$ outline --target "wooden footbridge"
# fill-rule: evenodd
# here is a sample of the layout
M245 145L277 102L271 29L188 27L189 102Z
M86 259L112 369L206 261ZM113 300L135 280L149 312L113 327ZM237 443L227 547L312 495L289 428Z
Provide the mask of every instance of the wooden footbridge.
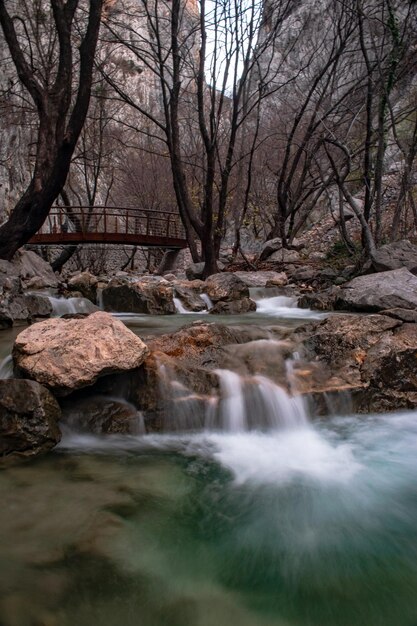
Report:
M134 208L99 206L90 207L86 206L74 206L68 207L54 206L51 210L47 219L40 230L28 243L39 245L111 244L119 244L170 249L181 249L187 246L184 229L178 213L164 211L146 210Z

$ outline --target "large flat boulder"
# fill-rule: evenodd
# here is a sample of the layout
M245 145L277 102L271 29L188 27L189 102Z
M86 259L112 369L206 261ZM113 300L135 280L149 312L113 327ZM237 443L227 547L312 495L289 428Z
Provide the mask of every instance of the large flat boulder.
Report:
M140 366L148 353L148 348L141 340L121 322L113 318L110 314L99 311L83 319L68 319L56 318L37 323L23 331L16 338L13 350L13 358L15 367L19 373L46 386L57 395L65 395L77 389L91 385L100 377L108 374L130 370Z
M408 269L413 273L417 273L417 246L406 240L402 240L396 242L390 243L380 247L372 256L372 265L376 272L383 272L398 269L404 267Z
M45 452L52 448L59 442L61 435L58 425L61 413L58 403L52 395L46 388L34 381L18 379L0 380L0 462L4 463L15 459L32 457Z
M408 309L417 309L417 278L406 267L396 270L361 276L355 278L344 286L341 290L335 304L335 308L356 311L363 311L376 312L384 310L397 308Z

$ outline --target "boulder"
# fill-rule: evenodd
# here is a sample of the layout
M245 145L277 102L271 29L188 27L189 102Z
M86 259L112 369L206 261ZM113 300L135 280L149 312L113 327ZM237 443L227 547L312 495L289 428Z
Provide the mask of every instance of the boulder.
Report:
M298 299L298 308L311 309L322 311L329 311L334 309L334 306L340 290L336 287L331 287L331 288L320 291L319 292L305 293Z
M50 287L55 288L58 286L58 280L54 273L50 264L45 261L37 254L35 252L26 250L27 251L18 251L12 261L12 264L15 269L15 275L19 276L25 284L30 282L32 279L36 279L36 287L41 289Z
M8 317L13 320L20 321L29 320L38 317L47 317L51 315L53 309L49 299L45 296L38 294L22 294L12 297L6 297L1 299L1 309L6 317Z
M242 298L238 300L228 301L220 301L215 304L209 311L210 314L241 314L253 311L256 311L256 302L249 298Z
M96 304L97 296L97 291L98 279L88 271L87 271L74 275L68 282L68 291L74 291L79 292L83 297L89 300L94 304Z
M185 272L186 276L188 280L202 279L204 270L205 262L199 262L197 263L192 263L186 267ZM225 265L220 259L217 263L218 270L222 271L225 267Z
M14 379L0 380L0 459L3 463L12 460L32 457L50 450L59 442L61 436L58 424L61 414L59 406L52 394L44 387L36 382L30 380Z
M115 319L109 314L99 311L83 319L67 319L57 318L37 323L23 331L16 338L12 354L17 371L24 376L45 385L57 395L65 395L76 389L91 385L100 377L110 373L124 371L139 367L148 353L146 345L120 321Z
M296 263L300 261L300 254L298 250L292 249L286 249L282 248L268 256L268 260L276 262L285 264Z
M377 312L382 310L398 308L409 309L417 309L417 277L405 268L357 277L345 284L336 301L335 308L348 310Z
M321 322L298 329L297 333L306 333L302 338L305 356L310 363L322 365L321 378L314 380L303 377L304 391L315 394L326 392L348 390L353 393L354 409L362 412L396 410L403 408L417 408L417 327L415 323L405 323L384 315L344 315L332 316Z
M265 286L268 288L281 287L283 287L287 285L288 281L288 277L286 273L284 272L280 272L270 279L268 279Z
M373 255L371 260L373 269L377 272L384 272L398 269L404 267L411 271L413 274L417 274L417 246L406 240L402 240L396 242L390 243L380 247Z
M201 262L197 263L192 263L188 266L187 266L185 270L186 276L188 280L200 279L203 277L203 273L205 264L204 262Z
M260 287L277 286L279 287L285 285L288 281L286 274L283 272L278 272L267 270L263 271L238 271L233 273L250 288Z
M143 277L133 282L116 280L112 280L102 292L101 297L103 308L108 311L153 314L157 315L166 314L172 314L176 312L175 304L173 300L174 294L174 290L171 283L159 277Z
M229 302L245 298L249 298L249 288L236 274L227 272L225 273L214 274L207 279L205 285L205 291L213 303L224 301Z
M398 308L390 309L381 311L381 314L401 320L405 322L413 323L417 323L417 310L406 309Z
M293 281L297 282L303 282L310 283L318 279L319 275L319 271L312 267L307 266L295 267L294 266L286 268L287 273Z
M263 261L267 259L272 255L277 252L283 250L282 239L279 237L266 241L263 246L259 256L259 260ZM304 247L299 240L294 239L292 245L292 250L286 250L286 252L297 251ZM277 258L273 260L281 260Z

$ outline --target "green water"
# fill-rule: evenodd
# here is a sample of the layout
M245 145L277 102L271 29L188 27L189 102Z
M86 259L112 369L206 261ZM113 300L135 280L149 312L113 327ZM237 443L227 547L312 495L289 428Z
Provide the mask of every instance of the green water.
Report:
M272 433L202 434L178 437L160 436L100 438L76 435L67 437L55 453L28 465L11 468L0 474L1 509L0 614L1 626L58 625L228 626L235 623L244 626L415 626L417 619L417 415L411 413L387 417L335 419L299 429Z
M399 415L333 418L270 432L209 433L131 437L97 437L67 432L58 448L48 456L0 471L0 626L417 626L417 413L404 413ZM186 322L212 316L177 316L158 318L132 315L124 320L137 334L168 332ZM285 313L233 317L233 323L292 324L304 321L298 313L285 320ZM9 354L14 331L1 334L0 357Z

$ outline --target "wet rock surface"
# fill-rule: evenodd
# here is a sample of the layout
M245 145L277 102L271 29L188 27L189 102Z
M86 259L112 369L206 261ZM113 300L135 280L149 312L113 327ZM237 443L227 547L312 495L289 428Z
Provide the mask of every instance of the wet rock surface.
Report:
M83 319L51 319L36 324L23 331L17 337L12 351L16 370L22 375L45 385L57 395L65 395L76 389L91 385L101 376L114 372L130 370L137 367L142 363L148 352L145 344L121 322L104 312L97 312Z
M417 326L413 323L403 323L399 320L383 315L334 315L324 321L299 329L297 333L307 333L301 337L305 353L306 360L322 366L321 380L304 379L304 390L310 392L340 390L350 390L355 395L355 408L362 412L396 410L400 408L417 408Z
M196 312L200 312L206 309L206 304L200 296L206 284L203 281L195 280L193 281L179 281L174 283L174 288L175 296L179 299L186 310Z
M72 399L67 402L63 401L61 406L63 411L62 422L66 427L77 432L88 432L96 434L139 434L142 430L142 422L137 410L134 406L118 398L109 398L105 396L93 396L76 400Z
M0 464L21 459L33 457L48 451L59 442L61 435L58 425L61 413L58 403L48 390L34 381L18 379L0 380Z

